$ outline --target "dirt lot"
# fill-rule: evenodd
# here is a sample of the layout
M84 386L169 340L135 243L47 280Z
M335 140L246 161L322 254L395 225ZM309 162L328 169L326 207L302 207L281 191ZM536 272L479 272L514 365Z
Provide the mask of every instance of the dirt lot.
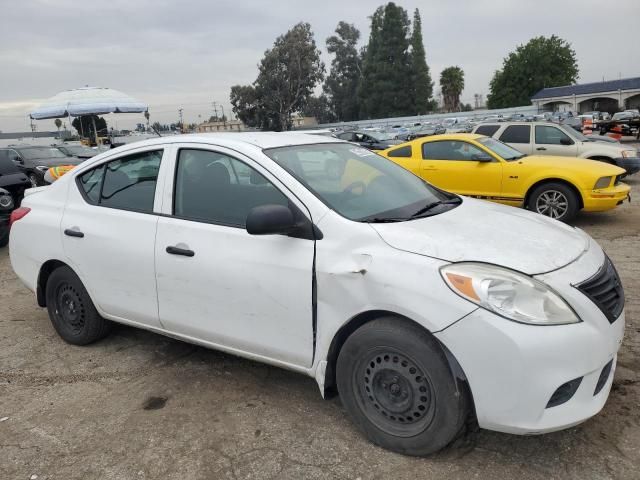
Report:
M536 437L518 437L484 431L472 433L442 453L426 459L410 458L385 451L368 443L346 419L338 399L322 400L313 379L130 328L119 326L109 338L89 347L78 348L65 344L55 334L44 311L36 307L33 296L16 279L10 267L7 249L0 250L0 479L121 479L387 479L445 478L450 479L640 479L640 209L637 203L630 203L610 213L582 215L576 223L596 238L616 263L627 291L627 327L611 397L601 413L581 426L562 432ZM640 177L629 181L639 201Z

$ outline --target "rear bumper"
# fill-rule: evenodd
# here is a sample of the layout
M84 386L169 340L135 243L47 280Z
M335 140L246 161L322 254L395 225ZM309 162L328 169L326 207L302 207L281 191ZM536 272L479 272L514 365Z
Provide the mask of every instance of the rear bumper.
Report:
M640 170L640 157L620 157L614 159L615 164L620 167L625 169L628 175L636 173Z
M602 189L582 192L584 208L585 211L591 211L591 212L611 210L621 203L628 199L631 190L629 186L623 183L620 183L613 187Z

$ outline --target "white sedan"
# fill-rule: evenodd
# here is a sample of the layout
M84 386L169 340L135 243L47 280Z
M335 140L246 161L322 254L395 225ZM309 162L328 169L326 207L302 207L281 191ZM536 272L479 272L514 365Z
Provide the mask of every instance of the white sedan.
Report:
M82 346L106 336L112 322L124 323L314 376L324 396L337 391L353 421L375 443L398 452L418 456L437 451L452 441L474 414L480 427L519 434L542 433L572 426L596 414L606 402L624 329L624 295L616 270L600 248L586 233L537 214L445 193L371 151L332 138L291 133L239 133L158 138L117 148L86 161L49 187L30 189L20 208L13 212L9 254L16 274L36 295L39 306L47 308L55 330L69 343Z

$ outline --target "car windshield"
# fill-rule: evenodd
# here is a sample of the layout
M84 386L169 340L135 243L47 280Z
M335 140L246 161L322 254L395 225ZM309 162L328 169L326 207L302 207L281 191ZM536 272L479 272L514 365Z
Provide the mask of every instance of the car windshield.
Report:
M526 155L504 143L501 142L490 137L478 138L478 142L501 157L505 160L510 161L516 160L522 158Z
M88 147L80 146L64 146L63 148L72 155L93 156L99 153L98 151Z
M373 131L371 132L366 132L366 134L378 141L384 141L391 140L393 139L395 134L392 134L384 132L377 132Z
M54 147L30 147L20 149L19 152L25 158L30 160L48 158L66 158L66 155L58 149Z
M341 215L354 221L373 222L402 221L443 212L460 202L459 197L436 189L418 177L396 164L366 149L349 144L337 143L320 143L322 144L299 145L268 149L263 152L295 177L324 203Z

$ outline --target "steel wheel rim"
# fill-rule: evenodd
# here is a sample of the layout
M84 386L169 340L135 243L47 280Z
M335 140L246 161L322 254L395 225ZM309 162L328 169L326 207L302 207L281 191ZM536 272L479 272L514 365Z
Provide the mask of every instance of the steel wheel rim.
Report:
M546 190L536 199L536 212L543 215L556 219L562 218L567 212L569 208L569 201L565 194L556 190Z
M73 335L77 335L81 334L84 328L86 315L84 305L78 292L73 286L67 283L63 283L56 288L55 303L55 314L58 319Z
M425 430L431 423L435 415L435 398L434 389L428 376L411 358L390 347L379 347L368 353L354 370L353 382L358 402L369 420L378 428L389 434L404 437L414 436Z

